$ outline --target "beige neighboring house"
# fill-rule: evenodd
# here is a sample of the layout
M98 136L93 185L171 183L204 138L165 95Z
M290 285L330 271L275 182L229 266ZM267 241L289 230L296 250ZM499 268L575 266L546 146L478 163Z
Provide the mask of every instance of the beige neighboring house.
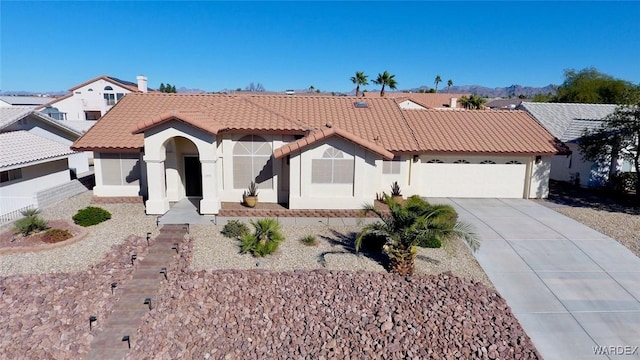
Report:
M556 139L524 111L490 111L403 110L394 99L317 96L132 93L119 102L73 145L73 150L94 151L96 182L93 195L103 197L144 196L147 214L165 214L172 203L186 197L198 199L200 214L217 214L223 202L239 202L251 181L258 182L260 203L283 203L291 209L360 209L364 203L373 201L380 192L389 192L392 181L398 181L404 196L537 198L547 196L550 159L560 148Z
M422 110L427 109L439 109L443 110L450 109L463 109L458 100L463 96L469 97L470 94L429 93L414 93L392 92L385 92L384 98L388 98L395 99L401 109L414 110L418 109ZM362 93L364 98L380 98L380 93L376 91Z

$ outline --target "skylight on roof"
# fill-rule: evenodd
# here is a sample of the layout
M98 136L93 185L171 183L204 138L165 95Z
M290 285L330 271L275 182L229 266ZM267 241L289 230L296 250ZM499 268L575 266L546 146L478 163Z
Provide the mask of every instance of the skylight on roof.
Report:
M363 101L357 101L353 103L356 108L368 108L368 106L367 102Z

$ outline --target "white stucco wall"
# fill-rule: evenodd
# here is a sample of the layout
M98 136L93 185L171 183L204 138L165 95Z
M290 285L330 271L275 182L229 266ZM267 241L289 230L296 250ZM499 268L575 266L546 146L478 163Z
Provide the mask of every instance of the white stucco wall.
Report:
M552 167L552 156L542 156L536 165L535 157L531 159L531 177L528 198L547 198L549 194L549 178Z
M290 161L291 177L289 205L291 209L360 209L364 203L371 203L375 198L375 193L379 186L378 170L381 174L381 169L376 168L375 159L367 155L367 150L353 143L338 137L331 137L325 142L305 149L302 153L291 154ZM354 164L354 171L353 184L312 184L312 160L322 158L323 152L331 146L342 151L352 159Z
M70 182L70 175L68 169L67 160L66 158L34 165L28 166L22 168L22 178L7 182L0 183L0 198L6 198L10 200L11 198L28 197L34 196L37 192ZM20 205L20 202L11 201L2 201L3 207L2 212L4 213L15 210L10 208L11 204Z
M107 104L104 98L105 86L111 86L114 91L108 91L115 94L120 93L126 94L132 92L127 89L102 79L96 81L74 90L72 96L61 100L51 105L58 108L60 112L66 113L68 121L82 121L86 120L84 111L100 111L103 116L112 106Z
M402 109L413 110L422 110L426 109L426 108L410 100L406 100L399 103L399 107Z

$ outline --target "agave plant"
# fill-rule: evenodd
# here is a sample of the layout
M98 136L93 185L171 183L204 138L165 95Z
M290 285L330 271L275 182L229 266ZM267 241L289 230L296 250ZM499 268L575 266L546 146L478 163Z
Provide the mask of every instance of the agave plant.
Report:
M382 237L386 239L386 243L383 248L390 261L389 267L392 272L402 275L412 275L415 270L415 257L417 253L416 245L432 245L438 248L443 242L455 237L461 237L474 252L479 246L478 238L471 230L469 225L457 221L457 215L452 207L445 205L432 205L418 196L410 196L404 204L395 203L390 196L385 195L384 202L388 205L390 212L388 216L368 203L362 208L365 213L373 212L381 221L365 225L356 238L355 246L357 251L362 247L363 240L370 236L377 237Z

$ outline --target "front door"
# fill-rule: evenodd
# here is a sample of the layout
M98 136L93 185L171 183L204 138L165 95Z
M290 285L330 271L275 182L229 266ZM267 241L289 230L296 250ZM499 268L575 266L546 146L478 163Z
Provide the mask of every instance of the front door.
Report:
M201 164L197 156L184 156L184 169L185 187L186 197L202 197L202 177Z

